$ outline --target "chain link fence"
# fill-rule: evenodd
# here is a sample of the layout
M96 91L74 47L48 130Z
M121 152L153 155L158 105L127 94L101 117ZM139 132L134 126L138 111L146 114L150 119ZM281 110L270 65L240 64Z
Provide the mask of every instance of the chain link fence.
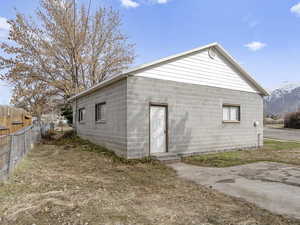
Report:
M38 143L41 139L41 137L47 133L50 127L47 125L32 125L21 130L13 134L0 136L0 181L7 179L10 173L11 173L18 163L26 154L29 151L33 148L34 144Z

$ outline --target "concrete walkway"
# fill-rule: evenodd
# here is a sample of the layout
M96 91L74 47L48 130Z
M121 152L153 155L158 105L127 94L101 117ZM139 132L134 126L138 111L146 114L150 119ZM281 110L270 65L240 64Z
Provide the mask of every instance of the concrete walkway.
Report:
M300 130L298 129L291 129L275 128L265 127L264 130L264 137L266 138L282 140L295 141L300 142Z
M190 165L183 163L178 163L170 164L171 167L175 169L180 177L193 181L199 184L207 186L224 193L232 196L242 198L257 205L262 208L266 209L277 214L286 215L295 218L300 219L300 167L277 163L262 162L226 168L209 168Z

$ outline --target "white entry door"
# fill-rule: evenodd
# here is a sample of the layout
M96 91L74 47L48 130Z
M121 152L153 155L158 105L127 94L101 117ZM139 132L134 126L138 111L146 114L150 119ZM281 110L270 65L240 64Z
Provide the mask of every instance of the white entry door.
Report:
M156 153L161 153L166 152L166 134L167 130L166 121L166 107L162 106L150 106L150 152L151 154Z

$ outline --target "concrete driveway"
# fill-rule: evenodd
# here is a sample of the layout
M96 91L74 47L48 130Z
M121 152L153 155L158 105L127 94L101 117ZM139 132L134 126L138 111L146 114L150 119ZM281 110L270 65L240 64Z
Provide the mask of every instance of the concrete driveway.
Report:
M300 130L296 129L292 129L276 128L265 127L264 130L264 137L267 138L282 140L295 141L299 141L300 143Z
M190 165L183 163L178 163L170 164L171 167L175 169L180 177L193 181L199 184L207 186L224 193L232 196L242 198L257 205L262 208L266 209L277 214L286 215L295 218L300 219L300 167L283 164L266 162L261 162L246 165L223 168L209 168Z

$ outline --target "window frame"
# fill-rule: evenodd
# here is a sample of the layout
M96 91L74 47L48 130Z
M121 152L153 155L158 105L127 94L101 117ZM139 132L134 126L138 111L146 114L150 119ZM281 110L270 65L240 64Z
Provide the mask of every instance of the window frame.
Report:
M84 119L85 109L85 107L81 107L83 108L79 108L78 111L78 121L79 123L83 123Z
M238 104L226 104L228 103L222 105L222 119L223 123L240 123L241 121L241 106ZM238 120L232 120L231 117L231 108L238 108ZM224 110L225 106L227 108L229 108L229 120L224 120Z
M98 123L102 123L106 122L105 116L106 112L104 111L104 115L101 114L101 107L104 107L104 109L105 111L105 109L106 107L106 102L99 102L101 103L96 103L95 106L95 122Z

